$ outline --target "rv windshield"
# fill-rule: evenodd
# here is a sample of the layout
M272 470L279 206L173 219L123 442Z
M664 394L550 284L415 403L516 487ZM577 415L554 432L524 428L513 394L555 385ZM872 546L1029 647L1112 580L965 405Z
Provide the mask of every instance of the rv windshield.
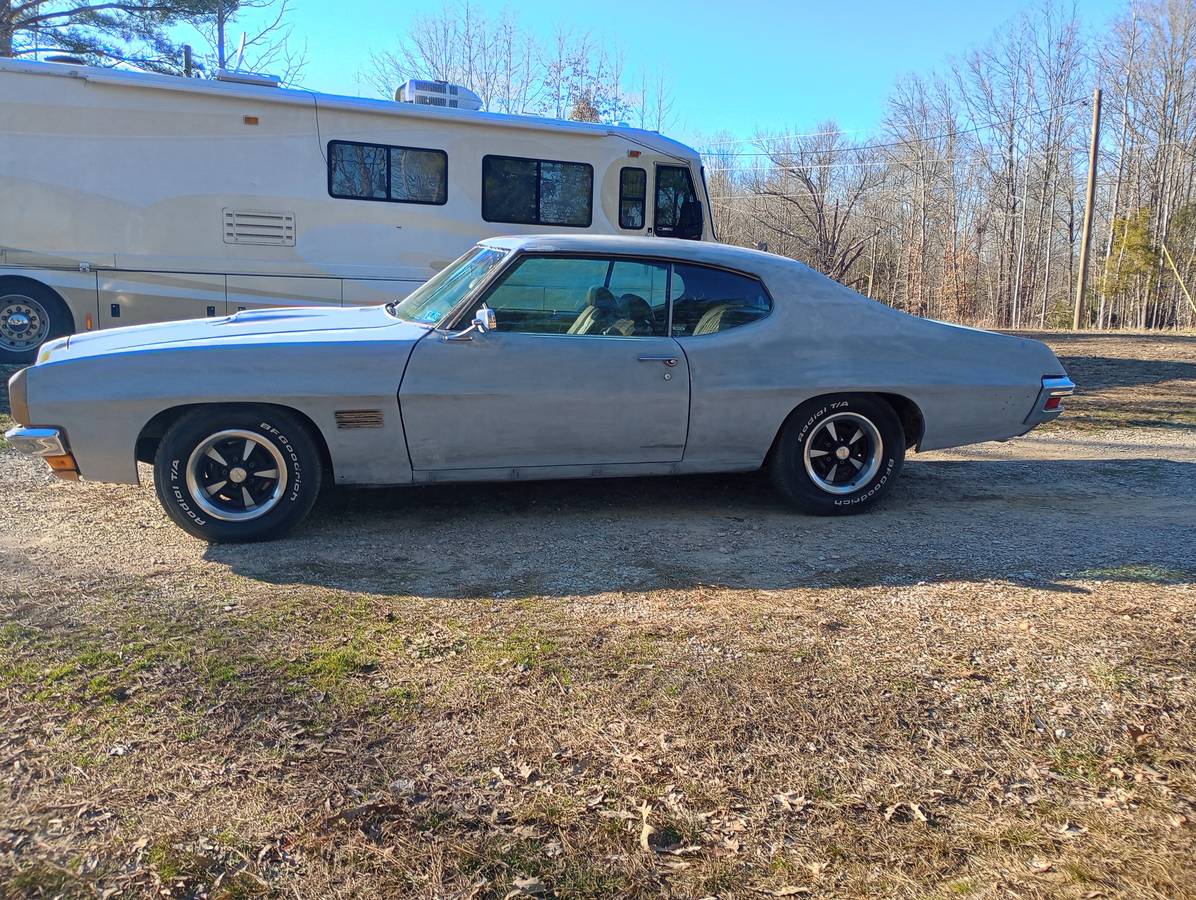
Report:
M385 305L387 311L399 318L427 325L435 326L445 318L459 302L491 271L507 256L507 251L477 246L447 266L401 301Z

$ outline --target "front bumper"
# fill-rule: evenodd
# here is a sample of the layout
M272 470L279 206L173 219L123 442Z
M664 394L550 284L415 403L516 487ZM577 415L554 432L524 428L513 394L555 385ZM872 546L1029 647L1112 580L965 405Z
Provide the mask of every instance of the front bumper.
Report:
M1072 395L1075 390L1075 383L1067 376L1059 377L1043 377L1042 386L1031 411L1024 422L1028 430L1058 417L1063 410L1062 399Z
M78 467L67 443L66 437L60 429L51 427L39 427L17 426L5 432L5 439L13 449L28 454L43 457L55 475L70 480L76 480L79 476Z

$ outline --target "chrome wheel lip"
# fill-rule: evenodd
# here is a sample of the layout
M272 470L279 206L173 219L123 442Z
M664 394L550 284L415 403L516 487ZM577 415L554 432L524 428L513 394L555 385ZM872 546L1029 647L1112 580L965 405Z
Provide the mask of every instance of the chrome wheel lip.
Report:
M22 352L35 349L48 338L50 329L49 314L43 305L36 300L23 294L10 294L0 297L0 349L12 352ZM17 325L12 324L13 319L17 320Z
M835 495L844 495L852 493L869 483L879 470L884 451L883 441L877 427L866 417L854 412L840 412L831 415L820 421L806 437L802 450L805 471L814 485L824 492ZM849 423L863 432L863 438L868 440L871 448L868 459L854 478L847 482L835 484L820 476L814 469L812 453L814 439L831 425Z
M242 429L227 429L212 434L197 444L190 455L186 464L185 477L187 488L196 505L208 515L221 521L236 522L252 521L265 515L278 505L284 495L288 481L288 472L285 458L279 448L257 433ZM277 476L274 488L266 499L249 510L237 510L215 502L212 496L200 482L199 469L201 462L216 445L230 440L241 440L251 442L267 451L272 458Z

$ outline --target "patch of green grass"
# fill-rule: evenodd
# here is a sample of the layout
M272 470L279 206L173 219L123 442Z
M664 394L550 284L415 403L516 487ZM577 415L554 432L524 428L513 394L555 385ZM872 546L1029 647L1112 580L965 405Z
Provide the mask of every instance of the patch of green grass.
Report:
M313 685L325 689L335 688L342 685L353 676L373 669L376 663L356 646L351 644L334 648L316 651L310 659L298 665L293 673L306 680Z
M0 662L0 686L31 686L39 683L42 677L41 667L30 661L12 661L10 662Z
M559 674L568 674L556 656L561 648L559 642L533 629L523 626L518 626L509 632L500 636L488 635L479 639L475 644L475 649L482 661L492 668L516 668L528 671L547 671Z
M1100 775L1104 759L1094 746L1074 743L1060 743L1051 746L1048 752L1051 759L1051 769L1061 775L1086 781L1091 781Z
M1117 690L1132 690L1138 683L1137 677L1128 669L1123 666L1103 663L1098 663L1091 668L1092 675L1096 680L1104 683Z
M94 896L93 892L75 876L67 870L51 866L44 862L35 860L25 867L17 870L6 878L0 877L0 897L40 897L73 898Z
M127 686L117 679L106 673L102 673L89 679L84 687L83 692L85 699L95 702L117 702L127 699L128 692Z
M7 648L14 648L25 644L34 642L40 633L38 630L20 623L10 622L0 626L0 647Z
M207 890L219 875L227 871L227 867L219 860L183 849L170 843L160 842L150 847L146 854L146 863L167 887L183 887L182 892L171 890L171 896L209 896L223 900L238 900L265 897L269 892L260 884L241 871L224 880L218 890L209 894ZM202 887L205 893L198 893Z

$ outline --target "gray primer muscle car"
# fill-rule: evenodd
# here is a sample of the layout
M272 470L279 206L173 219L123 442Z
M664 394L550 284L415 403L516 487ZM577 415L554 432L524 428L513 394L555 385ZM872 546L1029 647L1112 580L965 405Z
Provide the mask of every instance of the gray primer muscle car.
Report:
M324 478L346 485L389 485L452 481L614 476L768 469L781 494L801 509L826 515L870 508L891 488L909 448L926 450L1017 436L1054 417L1073 386L1053 353L1040 342L919 319L872 301L790 259L727 246L671 240L584 236L538 236L485 240L401 302L370 308L278 309L78 335L45 344L36 364L12 376L9 393L17 426L6 435L14 446L43 456L62 477L137 483L137 460L154 463L157 494L168 514L190 533L215 542L279 536L307 515Z

